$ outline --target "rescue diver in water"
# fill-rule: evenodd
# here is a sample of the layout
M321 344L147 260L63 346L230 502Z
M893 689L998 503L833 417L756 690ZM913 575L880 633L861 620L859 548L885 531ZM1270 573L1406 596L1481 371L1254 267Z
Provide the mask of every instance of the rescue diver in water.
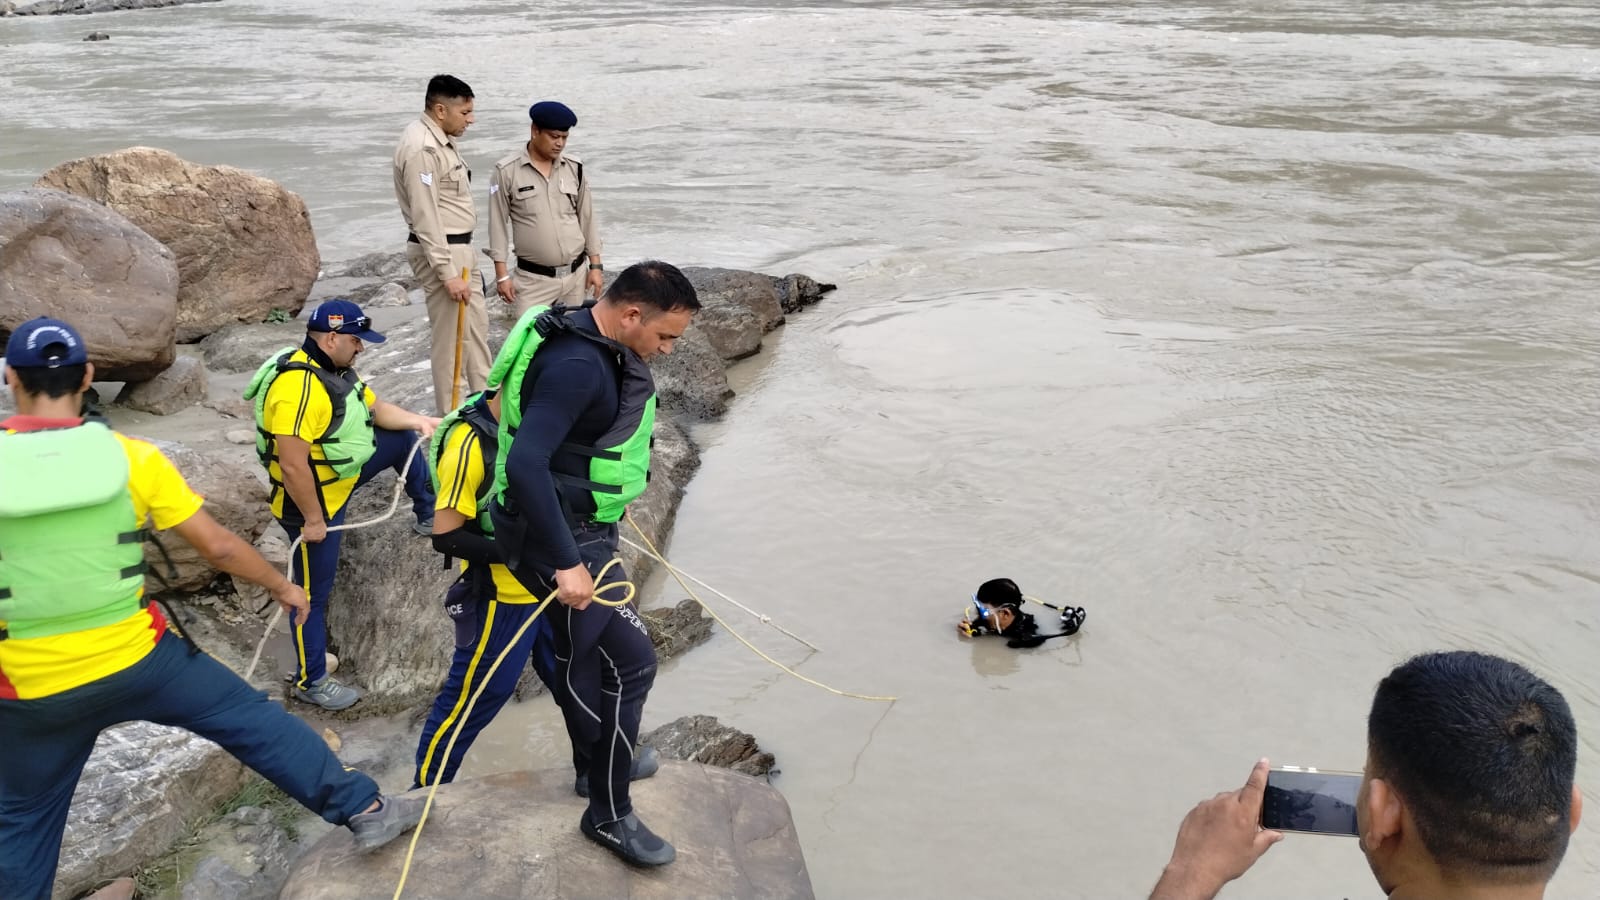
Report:
M1005 578L985 581L973 595L972 605L967 608L957 626L958 633L966 637L993 634L1009 638L1007 646L1014 648L1036 647L1053 638L1070 636L1078 632L1086 618L1086 612L1082 607L1058 606L1025 596L1013 580ZM1059 615L1060 632L1040 635L1035 617L1021 608L1026 599L1056 611Z

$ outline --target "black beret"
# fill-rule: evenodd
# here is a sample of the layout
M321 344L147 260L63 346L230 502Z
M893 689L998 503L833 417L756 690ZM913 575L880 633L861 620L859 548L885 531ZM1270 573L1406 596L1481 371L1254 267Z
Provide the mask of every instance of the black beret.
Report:
M539 128L557 131L567 131L577 124L577 118L570 108L559 102L553 101L541 101L531 106L529 110L530 119L533 125Z

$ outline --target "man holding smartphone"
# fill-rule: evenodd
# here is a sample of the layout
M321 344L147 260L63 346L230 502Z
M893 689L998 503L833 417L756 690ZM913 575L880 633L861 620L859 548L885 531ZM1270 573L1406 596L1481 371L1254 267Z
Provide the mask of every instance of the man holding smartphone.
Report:
M1480 653L1459 651L1417 656L1393 670L1378 686L1368 718L1368 756L1356 803L1357 837L1375 878L1390 898L1538 898L1557 869L1581 815L1581 795L1574 785L1577 741L1575 721L1561 693L1517 663ZM1243 788L1198 804L1182 822L1172 857L1149 900L1210 900L1228 882L1245 873L1284 833L1259 827L1270 766L1265 758L1256 764Z

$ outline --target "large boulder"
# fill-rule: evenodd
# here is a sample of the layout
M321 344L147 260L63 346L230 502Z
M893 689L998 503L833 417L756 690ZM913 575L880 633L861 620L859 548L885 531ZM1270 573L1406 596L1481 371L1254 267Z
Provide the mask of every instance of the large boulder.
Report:
M670 354L656 356L649 364L655 380L660 405L664 410L694 419L706 420L718 418L726 411L728 401L734 394L727 380L724 360L698 323L692 321Z
M440 787L417 843L404 894L416 898L511 897L544 900L627 897L633 900L703 897L803 900L814 895L788 805L780 793L758 780L719 768L666 760L655 777L635 783L630 792L644 820L678 849L676 862L654 870L633 869L582 836L577 827L585 802L573 795L570 769L512 772L458 781ZM349 833L338 828L317 842L299 862L279 896L284 900L329 900L391 895L410 842L401 838L365 856L356 851Z
M137 381L156 377L172 363L179 274L173 252L116 211L59 190L30 189L0 194L0 340L5 340L18 325L41 314L71 322L83 337L100 380Z
M228 166L201 166L156 148L135 147L61 164L42 175L36 185L70 191L114 208L176 253L180 277L178 293L177 341L194 342L231 323L264 321L275 308L298 314L321 267L307 207L300 197L268 179Z
M109 877L121 875L165 851L188 834L190 823L239 791L249 775L248 769L215 744L180 729L139 722L103 731L74 792L52 897L58 900L73 897Z
M253 448L227 446L204 450L166 441L151 441L174 463L190 487L205 498L205 510L223 526L249 542L257 539L272 521L264 472L255 460ZM169 581L172 589L191 591L205 587L220 573L190 545L174 535L157 535L176 569L177 577L173 578L159 549L153 543L146 545L145 556L150 568L149 585L152 590L163 589L162 579Z

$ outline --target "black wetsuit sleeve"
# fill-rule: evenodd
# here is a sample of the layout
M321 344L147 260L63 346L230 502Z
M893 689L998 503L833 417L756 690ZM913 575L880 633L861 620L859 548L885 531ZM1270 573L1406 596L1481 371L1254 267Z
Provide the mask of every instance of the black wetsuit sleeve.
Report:
M500 548L490 537L472 532L465 528L459 528L442 534L433 534L431 538L433 547L436 551L450 557L474 563L495 564L503 564L505 560Z
M613 378L593 356L572 354L547 360L535 383L524 390L522 419L508 454L506 464L507 490L526 522L526 546L521 549L521 557L537 560L559 570L582 564L574 537L563 513L551 467L551 458L590 406L602 397L604 378Z

